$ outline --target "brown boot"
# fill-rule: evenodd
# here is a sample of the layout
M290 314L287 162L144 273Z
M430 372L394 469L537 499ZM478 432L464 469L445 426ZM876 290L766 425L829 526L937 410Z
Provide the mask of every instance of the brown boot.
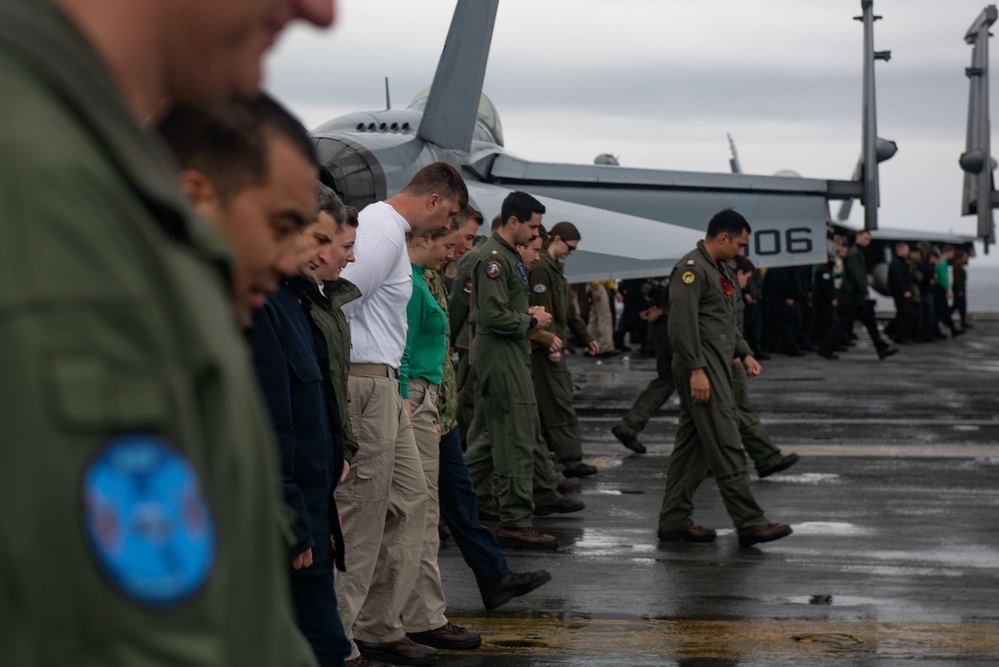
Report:
M496 537L501 546L505 548L541 550L555 550L558 546L558 540L553 536L544 534L532 528L527 527L507 526L500 524L496 531Z
M739 541L741 546L750 546L757 543L768 542L780 539L789 535L793 532L789 525L776 523L771 523L756 530L745 532L739 531Z
M693 524L670 529L659 529L658 534L659 540L664 541L710 542L715 540L717 536L716 530Z
M627 432L619 423L611 429L612 434L627 448L636 453L643 454L647 452L645 445L638 440L636 436Z
M417 643L439 649L462 650L477 649L482 643L480 632L462 627L449 622L443 626L434 630L416 633L407 633L407 637Z

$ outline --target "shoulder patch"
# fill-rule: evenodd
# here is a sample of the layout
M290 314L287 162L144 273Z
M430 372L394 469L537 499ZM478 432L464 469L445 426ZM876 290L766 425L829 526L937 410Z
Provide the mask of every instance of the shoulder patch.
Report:
M83 522L90 548L100 568L113 587L127 598L144 605L163 609L181 604L196 594L208 580L215 564L216 544L214 524L197 472L185 456L157 436L140 434L115 438L104 446L86 469L82 483Z
M485 272L488 277L494 279L501 277L504 273L502 264L497 261L491 261L486 264Z
M547 290L547 286L539 283L533 286L533 291L538 294L544 294Z
M472 287L472 280L470 277L465 279L463 286L463 291L466 293L471 293Z
M694 273L690 271L687 271L682 274L681 279L683 283L687 284L691 284L695 282L695 277Z
M695 265L695 260L691 259L688 259L687 261L687 265Z

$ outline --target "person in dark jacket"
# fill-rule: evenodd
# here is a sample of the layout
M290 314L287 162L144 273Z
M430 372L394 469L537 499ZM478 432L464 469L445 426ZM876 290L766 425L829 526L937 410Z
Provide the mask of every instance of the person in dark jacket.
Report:
M864 325L876 349L879 359L884 359L898 352L897 348L891 347L880 335L874 315L873 302L869 294L865 254L864 251L870 243L871 237L869 231L861 230L856 235L854 247L847 252L844 261L844 273L839 295L839 314L843 322L847 323L848 329L852 329L852 325L855 319L859 319Z
M799 337L795 330L796 322L800 321L795 309L805 300L799 286L798 276L792 267L775 267L767 270L763 283L762 290L765 310L764 321L766 343L771 351L782 353L791 356L800 356L804 354L798 343Z
M912 342L908 335L911 328L912 292L910 288L910 275L908 258L910 251L909 244L900 240L896 245L894 255L889 266L888 277L888 287L894 301L896 309L896 315L893 321L886 329L886 333L897 342L902 343Z
M251 326L255 311L265 305L265 294L276 292L284 278L298 274L304 228L315 242L320 225L310 223L316 213L316 161L312 143L304 127L273 99L263 96L255 100L214 106L210 109L177 106L159 123L158 132L177 160L180 183L196 211L231 242L237 259L231 299L243 327ZM230 550L238 553L234 562L266 562L282 595L279 602L255 594L237 596L237 607L248 618L260 619L254 626L240 629L239 645L251 642L256 647L229 662L233 664L314 665L318 653L324 665L343 665L343 656L335 651L327 658L307 624L319 621L335 624L335 620L301 612L302 582L289 583L289 543L280 536L293 534L290 513L280 511L277 497L272 511L261 514L260 508L242 501L236 511L240 525L270 516L275 541L273 557L243 540L231 544ZM240 347L240 356L247 365L246 390L255 396L252 411L240 417L258 432L265 455L266 487L278 491L277 435L270 425L281 425L281 445L289 444L289 427L281 419L269 419L249 366L249 351ZM270 659L259 647L261 636L275 620L270 610L277 605L285 611L294 634L304 659L291 659L287 650L276 647ZM324 547L329 552L330 529L298 520L303 548ZM240 461L216 452L219 466L224 469L224 484L240 488ZM228 572L238 590L253 586L262 575L259 564L255 569ZM255 332L260 345L274 337L274 327L269 322ZM281 405L279 386L269 381L263 389ZM286 367L278 360L273 366L283 384L288 384ZM323 596L322 579L311 577L304 583L315 584L317 594ZM266 533L267 522L247 531ZM210 413L218 409L217 401L202 411ZM242 436L240 448L253 443ZM300 565L306 557L296 552ZM315 548L309 554L316 561ZM300 610L295 619L290 612Z
M254 312L252 346L255 370L277 437L283 495L286 505L295 513L294 544L290 554L292 599L299 627L309 641L321 665L342 667L352 651L338 614L333 567L345 572L343 540L333 493L344 471L344 434L337 399L330 375L330 359L325 337L312 318L314 279L310 277L321 264L329 264L330 247L318 241L335 234L335 221L326 215L304 230L298 275L283 281L276 293L269 295L263 307ZM325 224L331 227L315 234L315 226Z
M821 356L833 360L838 359L837 351L847 351L847 347L841 344L841 335L836 313L838 301L834 277L834 258L830 258L828 262L817 266L813 280L812 299L815 316L813 333L817 344L817 353Z
M936 315L934 288L935 284L935 273L934 268L931 264L930 259L934 251L933 245L926 241L919 241L916 246L920 249L920 258L918 264L918 268L921 275L920 287L921 301L921 329L919 339L928 342L935 342L946 337L940 331Z
M952 268L953 272L953 304L951 308L951 312L957 312L960 317L960 321L962 329L968 329L972 327L967 318L967 271L968 253L960 249L956 251Z

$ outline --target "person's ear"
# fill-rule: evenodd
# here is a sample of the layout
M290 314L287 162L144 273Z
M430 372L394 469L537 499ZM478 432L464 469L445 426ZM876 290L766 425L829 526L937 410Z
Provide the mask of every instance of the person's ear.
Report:
M206 175L199 171L191 169L180 171L178 178L182 190L197 211L203 214L218 207L221 201L219 194L213 183Z

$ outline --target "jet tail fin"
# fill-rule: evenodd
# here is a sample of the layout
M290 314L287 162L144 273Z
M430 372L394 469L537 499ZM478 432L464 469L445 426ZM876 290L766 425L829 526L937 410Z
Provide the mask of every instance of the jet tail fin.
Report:
M474 131L499 0L458 0L449 31L426 103L422 120L417 134L420 138L444 148L469 151Z

